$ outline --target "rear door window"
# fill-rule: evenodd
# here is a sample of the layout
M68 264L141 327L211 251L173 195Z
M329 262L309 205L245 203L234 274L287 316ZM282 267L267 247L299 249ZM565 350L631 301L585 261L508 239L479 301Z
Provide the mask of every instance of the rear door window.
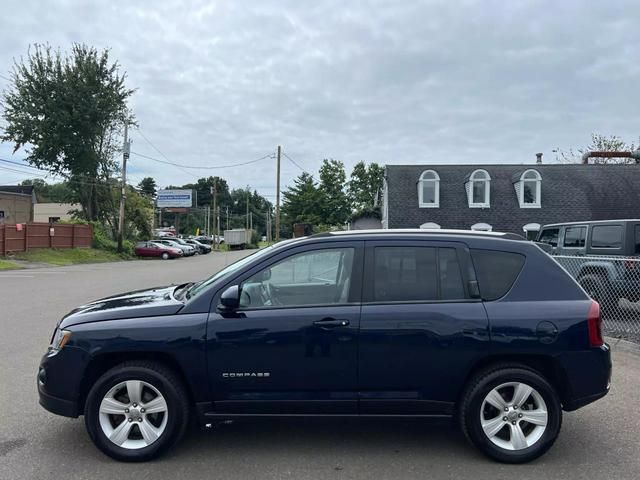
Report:
M549 228L551 229L546 229L541 232L539 237L538 242L546 243L553 246L553 247L557 247L558 244L559 228Z
M504 296L511 288L522 269L525 261L525 256L517 253L496 251L491 250L471 249L471 255L477 278L479 285L481 295L484 300L495 300Z
M400 302L454 300L464 299L466 295L456 249L452 248L420 247L410 246L404 247L393 246L389 247L375 247L374 252L373 290L371 294L371 300L375 302Z
M563 242L563 247L572 248L582 248L585 246L586 234L587 230L586 226L575 226L570 227L566 227Z
M592 227L591 240L591 248L621 249L622 245L623 230L621 225L596 225Z

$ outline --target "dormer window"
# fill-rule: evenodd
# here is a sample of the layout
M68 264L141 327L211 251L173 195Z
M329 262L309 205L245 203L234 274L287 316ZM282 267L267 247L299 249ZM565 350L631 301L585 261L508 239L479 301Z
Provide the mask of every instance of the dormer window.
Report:
M531 169L525 171L514 184L520 207L521 208L541 208L541 175L535 170Z
M468 204L470 208L489 208L490 204L490 183L491 179L489 173L485 170L475 170L469 177L465 184L468 200Z
M418 182L418 186L419 208L439 208L439 185L440 179L437 173L432 170L427 170L422 173Z

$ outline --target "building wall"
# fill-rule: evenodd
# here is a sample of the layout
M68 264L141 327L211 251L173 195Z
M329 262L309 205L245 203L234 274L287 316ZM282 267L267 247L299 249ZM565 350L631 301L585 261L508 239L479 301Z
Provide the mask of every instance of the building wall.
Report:
M0 212L4 212L4 218L0 218L0 223L10 224L23 223L33 221L33 209L32 196L30 195L12 194L0 192Z
M512 232L523 235L523 226L530 223L546 224L575 221L601 220L640 217L640 165L576 165L548 164L538 165L529 163L520 165L387 165L386 171L388 190L388 228L416 228L425 223L431 222L439 224L441 228L470 229L475 223L487 223L496 231ZM542 178L541 208L520 208L514 187L513 178L528 169L537 169ZM465 177L478 168L486 169L491 177L490 208L469 208L465 187ZM440 177L440 208L419 208L417 184L422 172L428 169L435 170Z
M59 217L60 220L66 221L72 219L71 211L76 210L80 210L81 208L80 204L62 203L38 203L34 205L34 222L48 222L50 217Z

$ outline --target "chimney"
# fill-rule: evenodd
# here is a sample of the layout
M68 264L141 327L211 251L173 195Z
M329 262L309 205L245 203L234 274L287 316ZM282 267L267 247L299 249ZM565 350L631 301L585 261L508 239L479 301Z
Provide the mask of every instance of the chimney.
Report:
M536 153L536 163L538 164L542 164L542 161L543 153Z

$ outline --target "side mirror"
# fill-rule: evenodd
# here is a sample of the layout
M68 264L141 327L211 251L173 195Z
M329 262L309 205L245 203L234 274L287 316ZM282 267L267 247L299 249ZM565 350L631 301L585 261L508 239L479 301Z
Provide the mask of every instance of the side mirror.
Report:
M238 308L240 304L240 290L238 285L234 285L227 288L221 295L219 308L226 310L232 310Z

